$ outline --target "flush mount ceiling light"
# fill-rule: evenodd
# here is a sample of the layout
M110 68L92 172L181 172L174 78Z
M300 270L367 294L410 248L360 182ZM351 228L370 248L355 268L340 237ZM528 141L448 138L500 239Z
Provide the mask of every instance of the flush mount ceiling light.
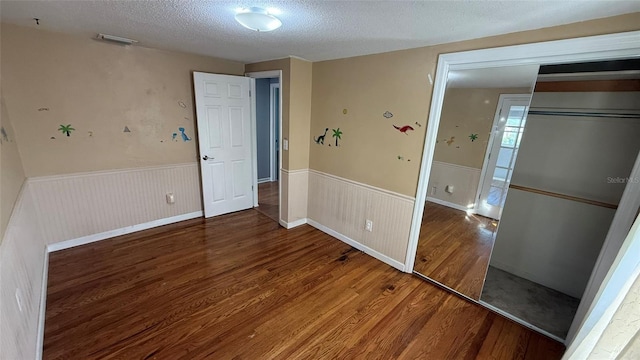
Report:
M241 9L235 16L236 21L246 28L256 31L261 32L273 31L281 26L282 22L277 18L264 9L256 7L252 7L247 9Z

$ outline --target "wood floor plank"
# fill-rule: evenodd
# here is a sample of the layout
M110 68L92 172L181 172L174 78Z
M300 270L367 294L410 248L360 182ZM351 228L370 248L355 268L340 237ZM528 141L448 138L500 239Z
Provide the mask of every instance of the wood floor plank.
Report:
M557 343L408 274L403 273L307 225L288 230L253 209L206 220L196 219L52 253L50 259L43 359L256 359L407 358L496 358L559 359L564 348Z
M419 238L414 270L419 273L467 296L474 299L479 300L484 280L488 267L497 227L497 221L477 215L469 215L465 212L430 202L426 202Z

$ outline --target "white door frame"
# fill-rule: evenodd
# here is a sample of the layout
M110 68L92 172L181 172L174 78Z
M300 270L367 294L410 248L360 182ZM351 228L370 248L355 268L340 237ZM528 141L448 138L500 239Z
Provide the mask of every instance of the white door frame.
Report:
M274 101L276 90L279 95L280 89L280 83L271 83L270 86L270 177L271 181L275 181L279 179L278 174L278 170L277 166L278 162L276 158L276 153L278 153L277 148L275 129L276 121L280 126L279 121L279 111L277 115L275 112ZM278 142L280 141L280 137L278 135ZM280 96L277 98L280 99Z
M511 46L444 54L439 55L436 72L422 157L419 177L405 262L405 272L412 272L415 260L422 217L427 194L429 177L431 169L446 86L449 71L521 65L541 65L629 58L638 58L640 53L640 31L629 32L562 40ZM570 345L575 336L575 332L568 334L565 344ZM574 322L583 320L576 316ZM593 284L589 285L598 287L602 284ZM587 288L585 295L591 289Z
M253 175L252 179L253 201L253 207L258 207L258 184L257 179L258 175L257 158L257 127L256 104L256 92L255 79L251 79L250 91L251 111L251 126L252 148L252 161Z
M249 72L244 74L246 77L250 77L255 79L264 78L279 78L279 84L282 84L282 70L273 70L271 71ZM253 135L253 140L255 143L254 149L255 171L254 181L255 183L255 195L254 199L255 205L253 206L258 206L257 168L257 134L254 130ZM282 86L279 89L279 112L278 117L279 133L278 138L282 140ZM279 186L278 202L279 212L278 219L282 219L282 181L279 181L278 188ZM278 179L281 180L282 158L282 141L280 141L278 145L279 149L278 154L279 154L278 165ZM253 127L255 130L256 124L256 118L255 114L256 104L256 97L252 96L252 119ZM252 93L253 95L255 92L255 83Z
M480 198L484 185L485 178L489 164L489 157L492 151L494 141L500 117L500 110L504 105L505 100L507 99L528 100L529 104L527 106L530 104L533 94L500 94L493 121L491 131L486 150L483 162L483 165L480 176L474 203L474 213L478 213L478 209L480 205Z

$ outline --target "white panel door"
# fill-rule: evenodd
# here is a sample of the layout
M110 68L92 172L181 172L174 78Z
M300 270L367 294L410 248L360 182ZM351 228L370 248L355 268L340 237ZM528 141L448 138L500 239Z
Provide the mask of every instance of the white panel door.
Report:
M245 77L194 72L194 83L203 196L205 217L220 215L253 207L253 173L250 88L252 79Z

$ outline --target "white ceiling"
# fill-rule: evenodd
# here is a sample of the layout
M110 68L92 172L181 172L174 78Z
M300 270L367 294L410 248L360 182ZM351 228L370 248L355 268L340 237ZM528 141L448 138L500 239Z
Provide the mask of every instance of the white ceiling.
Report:
M313 61L317 61L404 49L539 28L640 11L640 1L395 1L318 1L272 0L204 1L182 0L146 1L67 1L60 0L38 1L1 1L0 5L1 21L35 27L33 17L40 17L41 29L92 36L100 32L139 40L141 46L182 51L248 62L294 56ZM251 6L274 7L281 11L282 28L270 33L258 33L245 29L234 21L236 8Z

